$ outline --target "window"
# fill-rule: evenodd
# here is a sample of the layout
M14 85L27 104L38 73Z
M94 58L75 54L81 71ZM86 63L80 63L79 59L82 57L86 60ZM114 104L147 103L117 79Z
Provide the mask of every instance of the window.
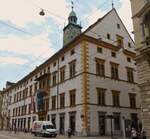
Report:
M18 92L17 95L16 93L17 97L16 101L18 102L19 98L18 97Z
M75 94L76 90L75 89L73 90L68 91L70 92L70 107L74 107L76 103L76 95Z
M117 28L120 29L120 24L117 24Z
M106 89L101 88L97 88L97 93L98 105L104 106L105 104L105 93Z
M43 73L45 74L46 73L46 69L44 69Z
M50 67L48 67L47 70L48 74L50 71Z
M75 76L76 70L75 72L76 68L76 61L75 60L71 62L70 61L69 66L70 78L73 78Z
M27 88L23 90L23 99L27 98L28 94L28 88Z
M130 93L129 96L130 104L130 108L136 108L136 94Z
M133 83L134 81L134 75L133 70L135 69L129 68L127 66L127 78L128 82L129 82Z
M116 52L111 52L111 56L115 58L116 58Z
M70 55L73 55L75 52L73 48L70 53Z
M55 128L56 128L56 115L54 114L51 115L51 120Z
M56 62L54 62L53 65L54 68L56 66Z
M52 73L52 85L55 86L57 82L57 71L56 71Z
M118 64L114 63L111 63L111 77L114 79L119 79L118 68Z
M127 57L127 62L131 62L131 58L129 57Z
M14 96L14 104L16 101L16 93Z
M31 108L34 114L35 111L36 113L36 106L35 102L32 102Z
M61 61L64 61L64 55L61 59Z
M61 68L60 69L60 82L63 82L65 79L65 66Z
M28 114L32 113L31 112L31 104L29 104L28 107Z
M19 101L20 100L22 99L22 92L20 91Z
M65 106L65 93L61 93L63 94L60 94L60 108L64 108Z
M30 85L29 92L30 97L32 94L32 85Z
M120 105L120 95L119 97L120 93L121 92L112 90L112 94L113 104L114 107L119 107Z
M131 127L135 127L133 128L138 129L138 117L136 113L131 113Z
M105 65L105 60L100 59L96 58L95 57L96 63L96 74L100 76L105 76L105 66L104 63Z
M15 115L15 108L13 108L13 118Z
M40 77L42 74L42 70L40 73Z
M22 115L21 114L21 107L19 107L18 116Z
M116 35L117 39L117 44L119 47L123 47L123 37L118 35Z
M128 47L131 48L131 44L132 43L128 42Z
M97 47L97 51L98 53L102 53L102 48L101 47Z
M50 79L50 75L49 75L46 80L47 84L47 87L50 87L50 81L51 83Z
M34 87L35 93L37 90L37 82L36 84L35 82Z
M25 105L24 108L24 115L28 114L27 113L27 105Z
M111 34L107 33L107 39L111 40L110 39L110 35Z
M52 110L56 109L56 96L52 96Z
M14 116L18 116L18 108L14 108Z
M115 113L113 114L114 116L114 130L120 130L121 128L120 114L121 113Z

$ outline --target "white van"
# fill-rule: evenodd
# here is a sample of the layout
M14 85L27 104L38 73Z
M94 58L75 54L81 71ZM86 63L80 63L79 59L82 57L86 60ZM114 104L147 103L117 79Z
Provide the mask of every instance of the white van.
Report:
M34 121L32 127L32 132L35 136L40 135L41 136L45 136L56 137L57 135L57 131L53 124L51 123L53 122L47 121Z

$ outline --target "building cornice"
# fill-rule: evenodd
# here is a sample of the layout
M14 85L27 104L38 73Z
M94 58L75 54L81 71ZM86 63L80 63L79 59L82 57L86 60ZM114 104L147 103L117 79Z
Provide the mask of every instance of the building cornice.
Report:
M142 47L136 51L140 52L139 53L136 57L135 59L136 61L147 60L150 65L150 46L146 47Z
M149 2L145 3L145 4L138 13L137 13L131 18L138 17L138 18L141 17L143 14L148 13L146 12L150 10L150 2Z
M135 58L136 55L137 54L128 50L125 50L124 48L123 52L125 55Z
M92 37L90 36L88 36L82 33L69 43L65 46L62 48L51 57L42 64L35 69L23 78L13 85L7 89L2 92L6 92L14 88L20 84L24 83L26 81L38 73L44 68L48 65L55 61L59 58L64 55L64 53L72 49L77 45L83 41L84 41L98 45L99 45L108 49L114 50L115 51L119 51L120 49L120 47L103 41ZM128 54L133 54L132 52L128 51Z

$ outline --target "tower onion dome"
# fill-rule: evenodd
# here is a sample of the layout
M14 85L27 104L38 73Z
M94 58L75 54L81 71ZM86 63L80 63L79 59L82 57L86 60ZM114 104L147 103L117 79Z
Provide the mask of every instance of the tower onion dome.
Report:
M76 24L77 24L77 18L76 14L73 10L73 7L72 10L69 15L68 19L69 23Z

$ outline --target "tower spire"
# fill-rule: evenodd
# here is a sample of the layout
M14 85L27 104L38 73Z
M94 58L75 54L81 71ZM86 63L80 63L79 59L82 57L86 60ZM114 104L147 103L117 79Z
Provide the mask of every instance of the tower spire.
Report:
M72 8L71 6L72 10L73 12L74 6L74 2L72 0L71 2Z
M112 10L114 7L114 1L112 0Z
M68 24L64 27L63 32L64 30L63 41L63 46L64 46L70 42L77 36L81 33L81 28L82 30L81 24L80 26L77 22L78 19L76 14L74 10L74 4L73 0L71 0L71 6L70 4L71 10L71 11L68 18Z

